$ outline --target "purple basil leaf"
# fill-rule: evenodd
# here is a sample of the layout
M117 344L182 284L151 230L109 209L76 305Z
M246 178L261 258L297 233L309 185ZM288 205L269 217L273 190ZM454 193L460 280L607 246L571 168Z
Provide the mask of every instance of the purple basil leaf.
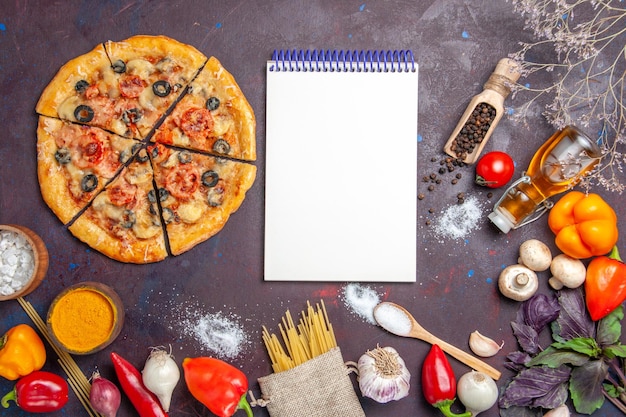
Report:
M618 342L621 336L621 321L624 317L623 307L620 305L610 313L599 321L597 325L597 342L602 347L609 345L612 345Z
M538 353L541 349L539 342L539 338L538 334L532 327L522 323L520 323L516 322L511 322L512 327L514 336L517 338L518 343L522 349L524 351L530 354L534 354Z
M595 338L595 325L588 314L586 307L583 293L581 288L576 289L566 289L558 291L558 299L561 307L559 315L556 321L552 322L552 335L555 341L561 342L581 337L584 338Z
M549 296L545 294L536 294L521 305L525 324L529 325L539 334L547 325L558 317L560 309L559 303L556 297L552 294Z
M564 402L567 397L567 383L571 372L570 368L566 366L562 366L558 368L543 367L534 367L523 370L510 381L499 399L499 408L507 408L513 406L555 408ZM562 397L565 392L565 398Z
M570 383L570 390L575 409L578 413L587 414L591 414L602 406L604 399L602 388L602 384L608 373L608 365L601 360L595 360L578 367L572 371Z
M516 351L508 354L506 358L508 360L504 364L505 367L515 372L518 372L526 368L526 364L531 360L531 356L528 353L520 351Z

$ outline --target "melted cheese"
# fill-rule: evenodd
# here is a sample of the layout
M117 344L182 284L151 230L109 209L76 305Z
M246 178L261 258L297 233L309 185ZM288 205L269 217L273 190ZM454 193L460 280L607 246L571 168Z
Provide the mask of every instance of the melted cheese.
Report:
M77 121L74 115L74 112L77 106L81 104L80 97L73 96L68 98L59 105L57 109L58 116L62 119L68 120L76 122Z
M128 73L139 76L142 80L147 80L156 70L153 64L146 60L140 59L134 59L126 62L126 68Z
M194 201L189 203L181 204L178 209L177 212L181 220L186 223L194 223L199 220L202 215L204 206L203 202Z
M142 239L148 239L153 237L158 234L161 230L160 224L155 224L152 217L142 212L141 216L137 213L138 216L134 225L132 229L137 238Z

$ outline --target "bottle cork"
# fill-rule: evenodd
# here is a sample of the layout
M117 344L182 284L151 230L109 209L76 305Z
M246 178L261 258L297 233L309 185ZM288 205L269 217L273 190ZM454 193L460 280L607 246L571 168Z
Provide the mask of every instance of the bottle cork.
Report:
M520 78L520 65L507 57L499 61L495 69L483 86L484 90L472 98L461 118L444 146L445 153L462 161L467 164L472 164L477 161L483 149L504 113L504 99L510 94L512 85Z

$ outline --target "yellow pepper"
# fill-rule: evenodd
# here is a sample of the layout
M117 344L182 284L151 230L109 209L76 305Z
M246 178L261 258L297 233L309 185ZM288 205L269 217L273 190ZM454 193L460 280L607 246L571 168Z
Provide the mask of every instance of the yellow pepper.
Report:
M6 332L0 339L0 376L10 380L15 380L22 376L27 375L42 368L46 360L46 350L42 340L32 327L26 324L18 324Z
M618 239L617 217L615 212L610 205L603 200L599 195L591 193L587 194L577 191L570 191L557 202L550 211L548 218L548 225L556 236L555 241L557 247L565 254L577 259L583 259L595 256L605 255L611 251Z

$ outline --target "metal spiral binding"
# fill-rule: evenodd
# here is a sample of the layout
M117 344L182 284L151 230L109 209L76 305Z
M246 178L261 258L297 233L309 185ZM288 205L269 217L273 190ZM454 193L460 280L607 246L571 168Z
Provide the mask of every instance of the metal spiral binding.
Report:
M269 71L284 72L383 72L417 72L414 56L412 50L297 50L273 50Z

